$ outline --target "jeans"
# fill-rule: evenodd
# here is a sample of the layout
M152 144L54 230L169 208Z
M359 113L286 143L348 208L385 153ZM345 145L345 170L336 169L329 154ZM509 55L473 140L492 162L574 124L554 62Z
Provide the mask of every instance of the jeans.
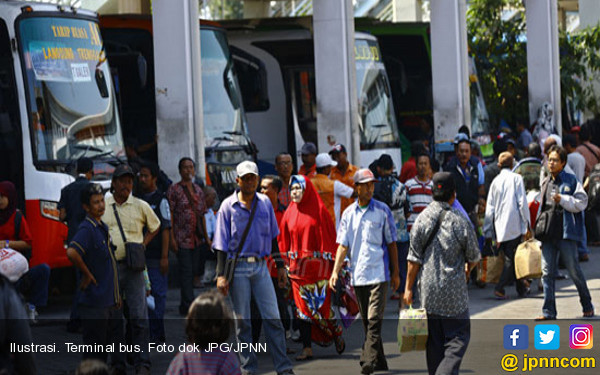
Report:
M407 261L408 253L410 242L396 242L397 246L399 267L400 285L397 291L402 294L404 293L406 283L407 275Z
M27 302L37 307L46 306L48 298L49 281L50 273L50 267L44 263L31 268L30 268L28 272L23 275L16 283L16 287L19 292L24 295Z
M135 368L145 367L150 368L151 364L148 351L149 335L149 328L147 307L146 300L146 293L144 277L142 271L131 271L124 263L120 262L118 265L119 283L121 292L128 310L128 323L131 328L133 345L139 345L141 352L133 352Z
M544 290L544 294L543 315L547 318L556 318L557 314L556 308L555 289L555 278L558 266L558 258L559 254L563 261L578 291L580 297L580 301L584 312L593 310L590 293L588 289L585 277L578 262L577 243L571 240L554 241L544 242L542 246L542 279Z
M504 267L499 281L496 285L495 290L503 294L505 293L504 287L514 282L515 282L517 292L520 296L524 295L526 289L523 280L516 280L515 267L514 261L516 250L522 240L520 236L517 238L500 243L499 250L504 252Z
M148 309L149 325L149 335L151 341L161 341L165 339L164 316L166 304L168 280L168 276L161 274L159 266L152 265L152 260L148 259L147 269L151 285L151 294L154 298L155 304L154 310Z
M375 370L387 370L388 368L383 348L381 334L383 320L383 316L386 302L386 295L389 283L384 282L376 284L364 286L354 286L354 288L365 333L365 341L363 345L360 360L360 365L370 364L374 366Z
M587 230L584 224L583 233L583 237L582 241L577 241L577 250L579 255L585 255L590 254L590 252L587 246ZM583 221L585 222L585 210L581 212L583 217Z
M252 343L251 311L250 302L254 298L262 319L268 348L271 354L276 372L280 373L286 370L292 369L292 365L286 354L286 346L285 333L280 318L274 287L265 260L255 263L248 263L240 260L236 266L232 285L229 291L236 318L236 335L238 343ZM239 353L242 373L256 374L258 368L258 361L255 353L247 349Z
M177 253L181 295L180 306L179 305L180 312L187 311L194 299L193 280L195 269L198 263L199 249L191 249L179 248Z
M428 335L426 355L428 370L430 375L458 375L461 362L470 340L470 328L469 311L467 310L455 317L445 317L432 314L427 314L428 322Z
M100 344L105 346L114 343L115 345L115 351L111 355L112 366L120 369L125 370L125 353L118 349L120 344L125 344L124 333L124 323L122 310L111 307L94 307L82 305L78 305L78 309L82 322L82 340L84 345ZM108 353L101 351L83 352L83 359L97 359L106 363Z
M277 300L277 304L281 320L285 331L289 330L291 325L290 320L288 309L288 304L287 300L284 295L285 290L279 288L277 278L272 278L273 286L276 294ZM253 342L257 343L260 337L260 333L262 325L262 321L260 318L260 314L256 305L256 303L253 298L251 305L252 331Z

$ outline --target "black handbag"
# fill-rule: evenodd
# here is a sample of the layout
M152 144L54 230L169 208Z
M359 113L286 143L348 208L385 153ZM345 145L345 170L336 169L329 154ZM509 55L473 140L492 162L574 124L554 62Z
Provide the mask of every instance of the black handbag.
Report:
M253 221L258 203L258 198L255 196L251 210L249 219L241 238L237 249L234 257L227 259L225 264L224 275L228 283L230 288L231 288L237 263L237 261L243 247Z
M133 271L142 271L146 268L145 248L144 244L140 243L129 242L128 243L116 208L116 204L113 203L113 208L115 217L117 221L124 244L125 245L126 261L127 268Z
M541 212L537 219L535 227L535 238L538 240L543 242L550 241L562 238L563 230L561 226L561 218L562 212L554 207L553 209Z

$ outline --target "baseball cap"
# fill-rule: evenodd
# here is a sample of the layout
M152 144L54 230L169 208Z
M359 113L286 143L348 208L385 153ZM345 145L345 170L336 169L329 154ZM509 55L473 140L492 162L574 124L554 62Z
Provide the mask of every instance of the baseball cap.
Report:
M237 176L241 178L247 174L253 174L258 176L259 175L257 166L254 162L248 161L243 161L237 165L236 170Z
M321 153L316 156L316 158L315 163L317 168L321 168L329 166L337 166L338 163L333 160L332 159L330 155L326 153Z
M572 134L579 133L581 131L581 127L579 126L573 126L570 131Z
M433 185L433 192L442 192L451 191L455 190L455 184L454 180L452 176L449 172L439 172L434 175L432 179Z
M113 179L126 175L131 175L133 178L135 175L131 167L127 164L119 164L121 165L117 166L114 172L112 177Z
M364 168L357 171L354 176L354 183L357 184L368 183L366 182L376 181L376 179L372 171L368 169Z
M461 142L464 141L469 141L469 137L466 134L462 133L458 133L454 138L454 144L457 145Z
M305 155L312 154L317 154L317 149L315 144L311 142L308 142L304 144L301 149L301 154Z
M345 146L341 144L337 144L332 147L332 148L329 152L329 154L342 152L346 153L347 152Z

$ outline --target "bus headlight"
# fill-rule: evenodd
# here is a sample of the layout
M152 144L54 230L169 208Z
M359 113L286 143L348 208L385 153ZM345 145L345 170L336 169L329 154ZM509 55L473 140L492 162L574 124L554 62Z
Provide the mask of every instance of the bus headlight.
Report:
M60 221L60 212L58 208L58 202L40 200L40 210L42 217L53 220Z

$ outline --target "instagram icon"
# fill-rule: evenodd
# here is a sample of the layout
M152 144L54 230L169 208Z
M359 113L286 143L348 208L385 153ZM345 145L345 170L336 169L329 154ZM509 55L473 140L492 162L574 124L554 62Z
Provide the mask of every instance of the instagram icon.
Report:
M571 349L592 349L593 345L593 326L586 324L579 324L577 325L570 325L570 332L569 339L570 337L569 344Z

